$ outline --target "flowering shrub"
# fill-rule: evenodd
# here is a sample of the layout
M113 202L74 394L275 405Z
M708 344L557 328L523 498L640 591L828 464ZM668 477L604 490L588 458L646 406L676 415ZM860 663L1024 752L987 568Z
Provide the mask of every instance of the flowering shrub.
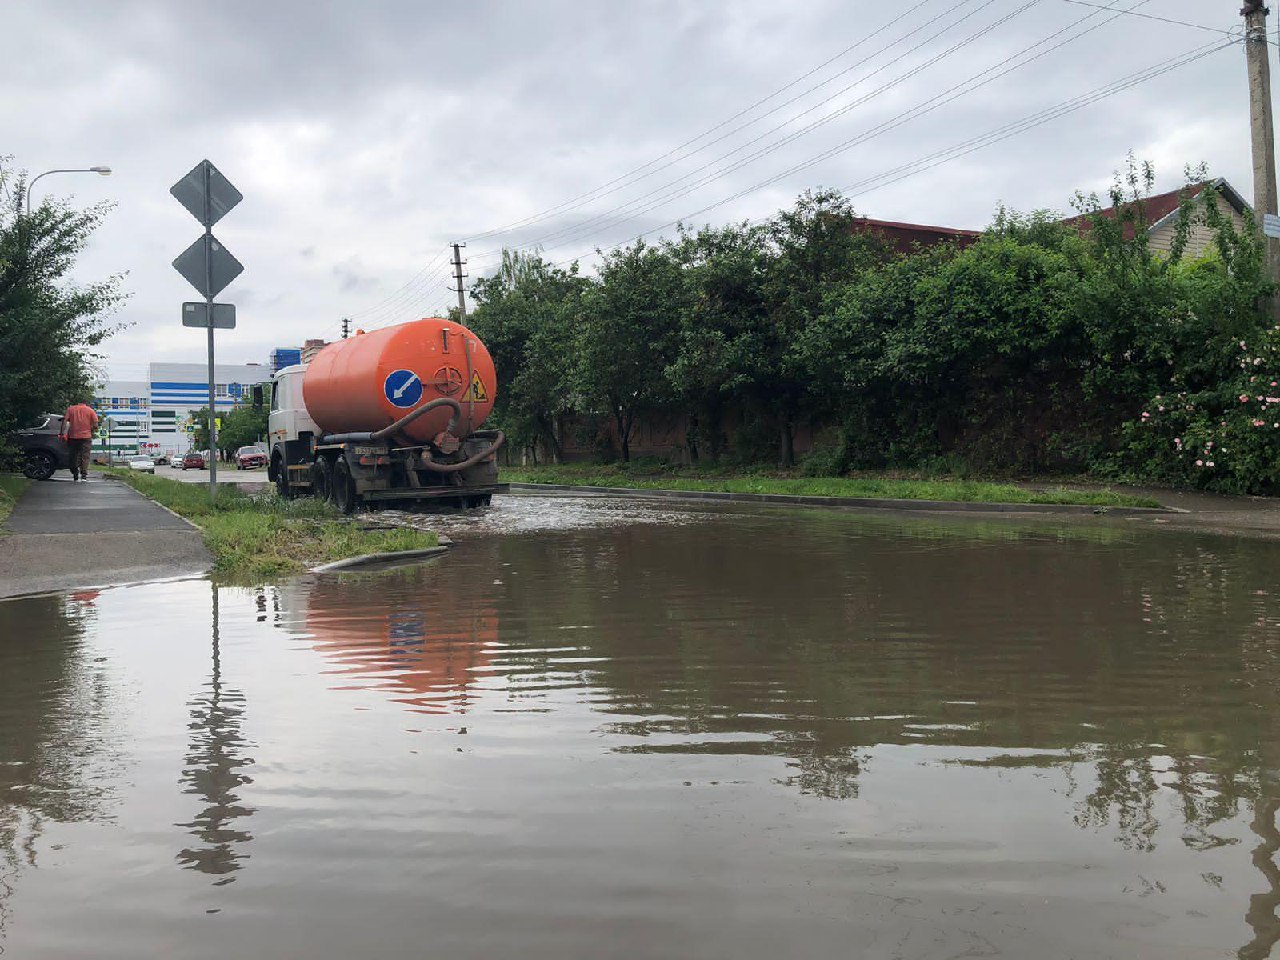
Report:
M1264 494L1280 493L1280 326L1272 326L1251 339L1233 341L1238 355L1234 373L1217 384L1198 390L1182 390L1156 395L1127 432L1131 447L1148 455L1157 478L1224 492Z

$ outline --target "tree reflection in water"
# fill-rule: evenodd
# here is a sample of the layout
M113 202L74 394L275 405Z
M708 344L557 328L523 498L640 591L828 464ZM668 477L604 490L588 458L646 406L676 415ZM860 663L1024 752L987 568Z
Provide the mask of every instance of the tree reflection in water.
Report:
M183 867L216 876L215 886L232 882L234 873L250 855L243 848L253 838L240 821L252 815L253 809L243 804L237 790L253 781L244 770L255 762L243 753L250 745L240 732L245 703L243 692L223 685L221 673L219 625L218 588L212 584L212 642L210 682L189 702L191 742L179 781L184 793L197 795L206 805L192 822L178 824L199 840L199 844L183 849L176 858Z

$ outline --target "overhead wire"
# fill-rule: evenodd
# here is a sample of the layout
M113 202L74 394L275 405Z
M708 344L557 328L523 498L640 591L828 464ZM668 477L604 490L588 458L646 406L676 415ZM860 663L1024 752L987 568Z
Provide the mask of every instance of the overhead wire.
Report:
M1193 63L1236 44L1232 42L1211 44L1190 50L1176 58L1134 73L1075 98L1065 101L943 150L838 189L845 197L856 197L898 182L1008 139Z
M714 172L688 186L690 178L782 131L818 108L842 96L872 77L893 66L892 62L871 71L849 85L731 150L720 155L656 189L632 199L625 204L603 211L587 220L543 235L520 247L535 247L555 241L569 242L598 231L596 225L604 223L612 226L679 197L721 176L724 172ZM866 104L963 49L1043 0L1029 0L1021 6L884 84L766 145L726 168L731 171L759 159ZM925 48L949 31L992 5L997 0L989 0L932 35L902 55L907 56ZM632 216L620 216L631 207L661 194L660 202L650 204ZM876 54L886 52L901 41L896 41ZM495 254L476 255L476 259Z
M761 98L707 130L687 140L661 155L622 174L593 189L540 212L503 226L470 236L467 241L472 242L515 231L580 207L591 201L618 191L713 145L783 109L857 68L860 64L855 63L772 108L768 111L688 153L681 152L752 112L888 30L935 0L921 0L912 7L879 28L765 97ZM975 0L961 0L957 5L928 21L890 46L921 30ZM883 48L862 61L873 59L883 52Z
M1124 11L1113 8L1115 15L1063 39L1044 50L1034 51L1095 17L1097 13L1088 14L1007 58L853 137L717 202L645 231L617 246L634 242L660 230L667 229L684 221L769 186L778 181L898 128L1036 61L1110 23ZM703 185L745 166L753 158L747 158L682 190L614 221L615 225L637 217ZM1135 7L1149 1L1139 0ZM589 256L589 251L579 256Z
M1152 14L1133 11L1126 11L1130 16L1217 33L1238 38L1242 35L1238 28L1234 30L1214 27L1160 16ZM1080 6L1091 7L1098 9L1109 9L1101 5L1083 0L1063 0L1065 2Z

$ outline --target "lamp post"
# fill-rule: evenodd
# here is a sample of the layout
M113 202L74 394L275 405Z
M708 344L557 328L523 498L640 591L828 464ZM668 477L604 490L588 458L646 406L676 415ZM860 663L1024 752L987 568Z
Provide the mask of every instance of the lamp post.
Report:
M37 181L43 177L53 174L62 173L88 172L106 176L112 174L112 170L109 166L100 165L87 168L63 168L46 171L38 175L29 182L26 192L25 205L26 214L30 216L31 196L32 189Z

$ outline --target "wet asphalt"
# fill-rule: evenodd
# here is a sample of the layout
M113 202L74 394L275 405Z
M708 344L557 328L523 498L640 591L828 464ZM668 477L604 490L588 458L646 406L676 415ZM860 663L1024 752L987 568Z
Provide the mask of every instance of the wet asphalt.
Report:
M81 485L63 477L32 484L18 501L6 525L7 535L0 539L0 597L198 573L207 570L212 562L197 528L122 484L95 476Z

